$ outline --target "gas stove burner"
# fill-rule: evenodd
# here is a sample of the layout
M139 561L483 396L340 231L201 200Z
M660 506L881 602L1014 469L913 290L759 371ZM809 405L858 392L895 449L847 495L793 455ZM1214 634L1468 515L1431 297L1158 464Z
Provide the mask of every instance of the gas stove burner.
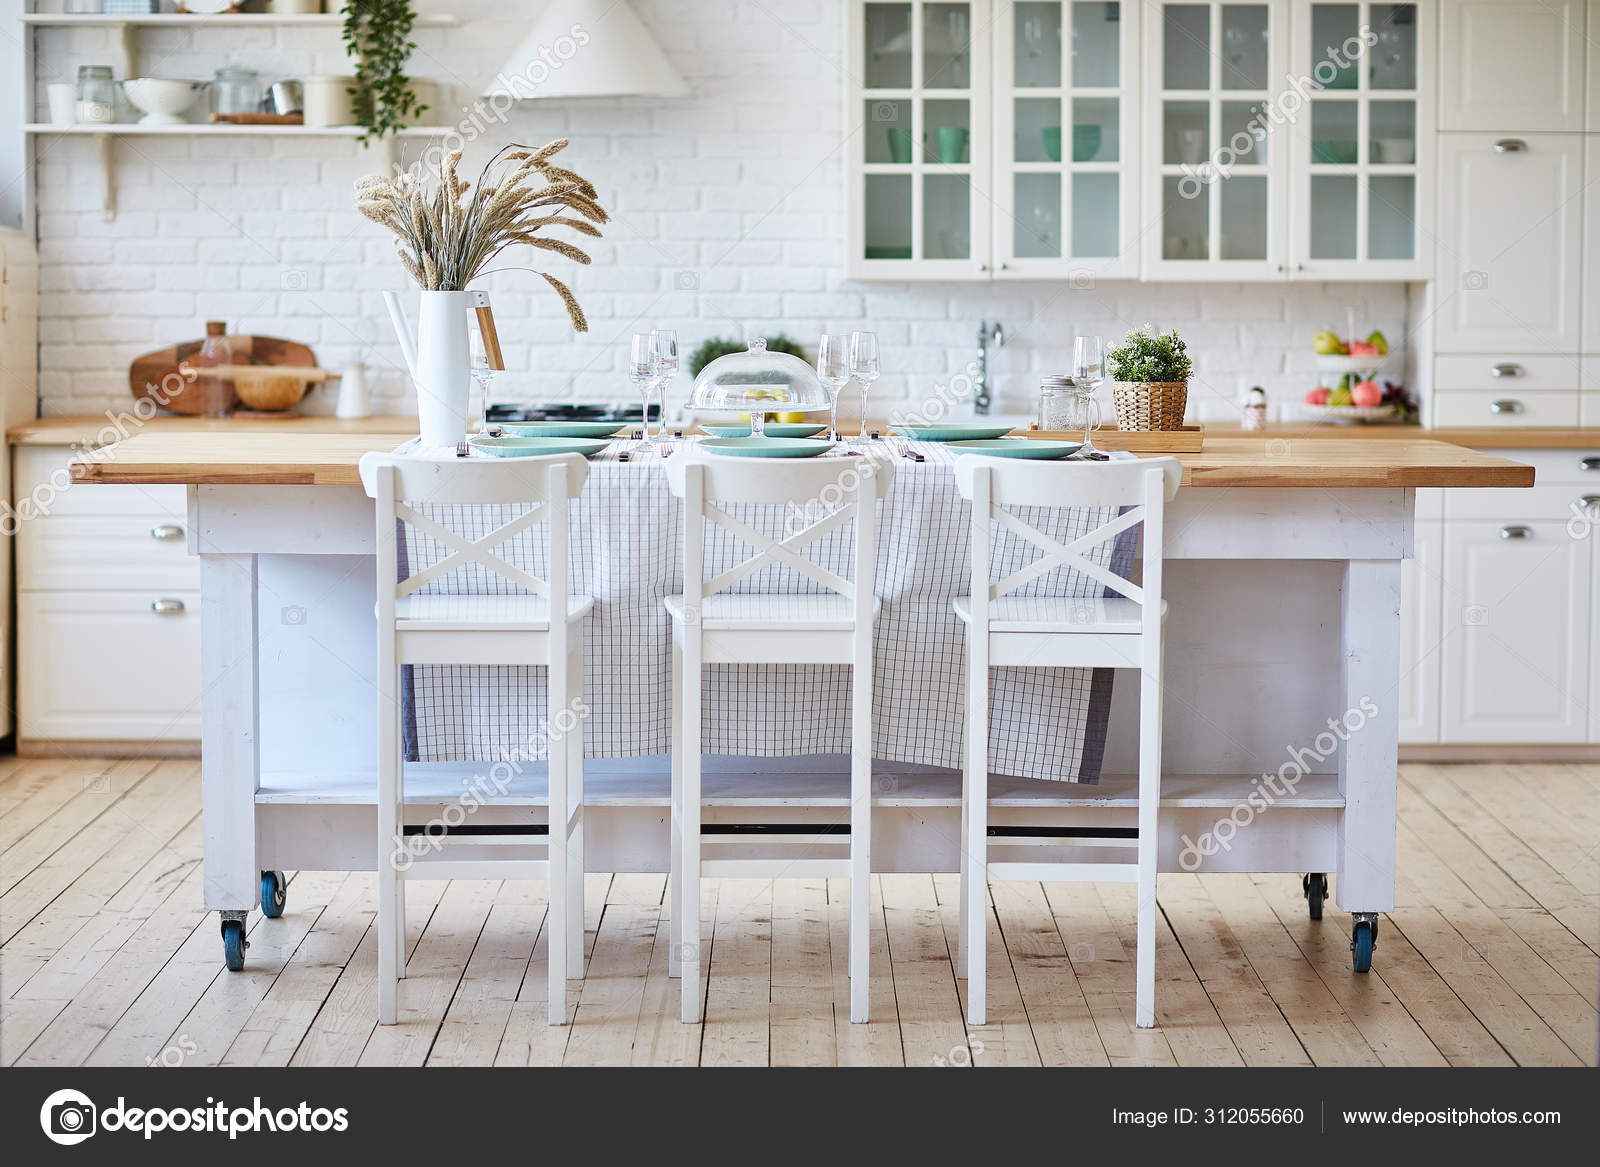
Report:
M487 411L487 421L492 424L498 422L614 421L621 423L637 423L641 418L641 404L615 403L569 403L508 403L490 404ZM650 421L657 421L660 417L660 403L652 402L650 409Z

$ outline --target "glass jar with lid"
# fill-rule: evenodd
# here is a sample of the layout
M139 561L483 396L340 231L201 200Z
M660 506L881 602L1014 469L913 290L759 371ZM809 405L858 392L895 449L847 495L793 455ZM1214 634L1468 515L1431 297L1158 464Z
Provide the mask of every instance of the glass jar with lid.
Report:
M696 378L688 409L697 415L729 414L749 416L752 436L763 436L768 413L816 413L830 410L830 401L812 367L793 355L767 350L765 339L755 338L746 351L727 354L708 363Z
M83 123L107 124L115 121L116 91L112 68L107 66L81 65L77 71L77 122Z
M235 66L226 66L217 70L212 85L212 112L223 115L233 115L260 112L264 92L257 71Z
M1042 430L1064 430L1068 428L1073 414L1073 399L1078 393L1071 378L1063 375L1047 375L1041 378L1039 390L1038 426Z

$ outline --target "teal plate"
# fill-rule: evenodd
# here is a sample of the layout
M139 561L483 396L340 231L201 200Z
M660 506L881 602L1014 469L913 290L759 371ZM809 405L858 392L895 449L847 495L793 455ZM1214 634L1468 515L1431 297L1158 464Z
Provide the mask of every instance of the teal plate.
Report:
M497 427L514 436L533 438L607 438L629 427L625 424L616 422L545 422L541 423L494 423Z
M976 440L998 439L1011 432L1013 427L1004 425L973 423L945 423L947 424L895 425L890 428L897 434L915 440L942 442L962 442Z
M779 438L806 438L824 432L829 427L824 424L800 423L768 423L764 428L765 436ZM699 427L715 438L731 439L752 436L749 424L733 425L703 425Z
M716 454L745 457L778 458L814 457L828 452L834 445L831 441L806 438L758 437L745 436L733 438L713 438L704 440L699 443L700 448Z
M994 456L1027 459L1059 459L1071 456L1082 448L1082 444L1038 439L1015 438L1009 439L957 441L951 445L962 452Z
M507 458L545 456L569 453L577 453L589 458L604 449L609 443L604 440L581 438L543 437L490 437L473 439L472 446L489 455Z

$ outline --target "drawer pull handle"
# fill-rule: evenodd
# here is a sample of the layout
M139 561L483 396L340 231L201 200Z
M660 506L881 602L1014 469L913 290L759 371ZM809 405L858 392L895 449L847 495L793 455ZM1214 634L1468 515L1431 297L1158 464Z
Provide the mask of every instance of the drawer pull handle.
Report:
M1493 376L1497 378L1523 377L1525 371L1524 367L1515 363L1501 363L1493 366L1491 371Z
M1600 510L1600 494L1587 494L1579 497L1577 503L1580 511L1587 512L1594 510Z
M1531 539L1534 533L1530 527L1523 525L1510 525L1501 528L1499 534L1503 540L1524 539Z
M186 610L184 602L178 599L165 598L153 601L150 606L155 614L164 616L181 614Z
M1594 456L1589 456L1581 459L1579 465L1580 469L1586 471L1600 471L1600 457Z
M184 530L181 526L170 524L164 524L153 527L150 532L152 538L159 541L171 541L184 539Z
M1498 153L1527 152L1527 143L1521 139L1510 138L1496 141L1493 149Z
M1490 411L1495 414L1519 414L1524 412L1525 408L1521 401L1506 399L1490 402Z

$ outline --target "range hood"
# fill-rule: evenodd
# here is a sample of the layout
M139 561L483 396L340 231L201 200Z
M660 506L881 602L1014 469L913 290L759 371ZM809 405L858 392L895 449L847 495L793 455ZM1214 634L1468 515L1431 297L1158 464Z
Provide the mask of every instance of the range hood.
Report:
M626 0L552 0L502 67L498 75L483 88L483 96L508 96L516 100L637 96L686 96L690 90Z

